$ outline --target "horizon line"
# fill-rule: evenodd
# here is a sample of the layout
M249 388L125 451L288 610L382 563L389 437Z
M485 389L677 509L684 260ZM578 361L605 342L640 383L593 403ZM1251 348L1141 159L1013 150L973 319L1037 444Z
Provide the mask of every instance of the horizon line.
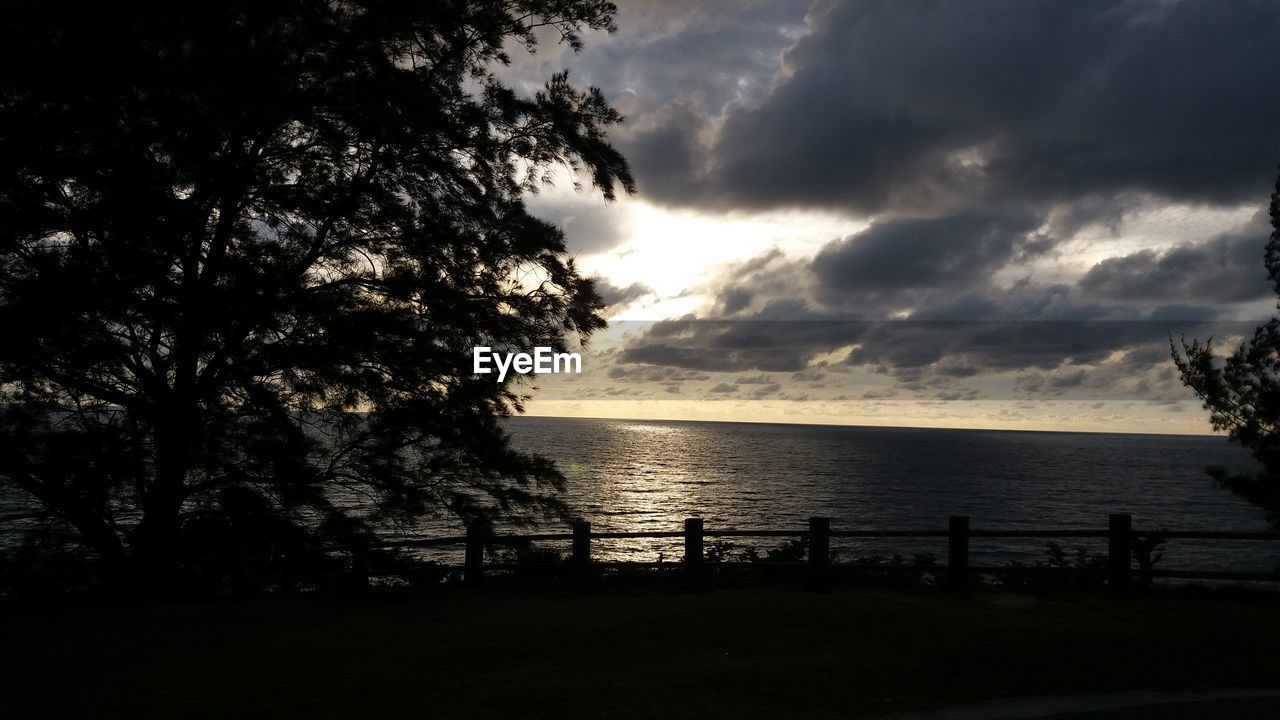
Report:
M1230 441L1229 435L1218 432L1197 433L1187 432L1166 432L1111 430L1061 430L1038 428L1019 428L967 426L906 425L816 422L773 420L724 420L697 418L616 417L544 414L532 414L525 412L508 416L508 418L518 418L586 420L609 420L633 422L675 422L727 424L782 425L871 429L981 431L1023 433L1045 433L1095 435L1130 435L1176 437L1209 437L1220 438Z

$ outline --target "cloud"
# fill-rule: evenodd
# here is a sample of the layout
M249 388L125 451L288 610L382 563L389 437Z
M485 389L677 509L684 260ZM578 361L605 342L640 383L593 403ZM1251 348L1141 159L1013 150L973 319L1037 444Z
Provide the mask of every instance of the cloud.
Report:
M659 367L644 365L614 365L608 370L607 377L612 380L625 380L631 382L657 382L667 385L710 380L711 376L705 373L685 370L671 366Z
M620 352L619 362L625 363L667 366L706 372L733 372L756 371L792 373L805 370L816 354L836 349L856 338L863 330L863 326L853 323L826 321L822 322L768 321L757 320L735 321L701 320L690 317L656 323Z
M1164 251L1144 250L1104 260L1071 282L1043 282L1030 277L997 282L996 275L1041 257L1043 217L962 213L939 218L883 220L821 248L811 259L791 259L775 249L727 268L707 293L715 299L702 319L694 315L653 324L619 352L618 362L739 375L733 384L773 384L772 372L789 374L784 388L808 387L839 367L890 377L899 389L948 401L1004 393L1053 397L1076 394L1154 396L1178 385L1169 370L1169 338L1243 335L1252 331L1253 322L1234 322L1233 304L1270 297L1261 260L1265 237L1262 216L1200 244L1180 244Z
M626 241L630 236L632 228L629 214L621 207L621 203L606 203L597 194L585 192L580 194L561 186L570 182L571 178L560 178L556 188L527 197L526 202L532 214L556 225L565 233L566 246L571 254L588 254L606 251Z
M1263 264L1264 215L1233 229L1247 207L1270 189L1280 144L1280 75L1273 38L1280 7L1270 0L1084 0L1068 3L948 0L754 0L638 0L621 6L618 33L574 58L543 56L544 71L568 63L578 79L602 87L628 120L610 136L634 165L642 203L653 213L712 215L845 218L859 227L815 248L813 235L771 238L773 249L710 272L702 286L683 288L678 313L704 298L696 313L624 332L604 368L610 381L681 399L824 401L889 405L917 400L934 404L998 397L1027 402L1076 398L1167 400L1185 397L1170 366L1169 338L1249 333L1253 324L1227 322L1271 308ZM572 250L602 254L637 234L610 207L550 193L531 204L565 227ZM635 302L650 288L600 284L612 304Z
M991 303L996 294L988 288L992 274L1013 263L1024 263L1046 253L1049 245L1037 230L1043 220L1031 213L986 214L964 212L949 216L879 220L862 231L824 245L811 259L790 260L777 248L727 268L710 292L715 298L714 316L773 321L882 320L907 312L923 319L980 319L1041 314L1045 309L997 307ZM1006 292L998 300L1007 306L1011 298Z
M824 247L812 263L812 270L826 291L834 293L851 292L857 295L896 293L921 287L933 288L962 286L1007 263L1030 243L1028 234L1040 224L1034 216L1003 217L963 214L947 217L874 223L864 231Z
M645 197L679 205L760 209L784 206L832 208L866 214L1063 201L1134 192L1196 202L1234 203L1266 186L1276 159L1276 128L1280 126L1280 66L1275 62L1274 35L1280 20L1280 6L1269 0L1184 0L1158 6L1124 0L1036 3L1008 0L974 4L963 0L823 1L809 11L809 32L786 51L782 68L767 93L755 101L734 100L717 117L690 93L676 99L623 143L624 149L671 152L645 155L637 166Z
M826 377L826 373L818 370L811 369L797 372L791 374L790 378L795 381L808 382L812 383L819 382Z
M1262 260L1268 229L1260 214L1248 227L1238 232L1225 234L1201 244L1184 243L1163 251L1146 250L1103 260L1091 268L1078 282L1080 290L1092 298L1129 301L1186 302L1189 298L1199 302L1241 302L1270 296L1272 289Z
M653 294L653 290L642 283L634 283L625 287L618 287L602 277L597 276L593 278L597 292L607 307L612 308L619 308L642 298Z

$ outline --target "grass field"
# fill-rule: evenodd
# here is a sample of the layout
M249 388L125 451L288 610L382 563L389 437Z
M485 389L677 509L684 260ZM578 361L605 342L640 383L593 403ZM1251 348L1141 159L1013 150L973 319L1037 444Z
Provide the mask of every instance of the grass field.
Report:
M921 590L841 590L815 594L771 586L697 592L603 593L581 596L533 590L453 590L428 596L395 595L348 598L298 596L215 603L162 603L109 607L9 611L0 618L3 646L2 717L18 717L679 718L857 718L1011 696L1131 690L1270 688L1280 686L1280 603L1276 599L1164 593L1122 600L1088 597L1036 598L994 593L959 599Z

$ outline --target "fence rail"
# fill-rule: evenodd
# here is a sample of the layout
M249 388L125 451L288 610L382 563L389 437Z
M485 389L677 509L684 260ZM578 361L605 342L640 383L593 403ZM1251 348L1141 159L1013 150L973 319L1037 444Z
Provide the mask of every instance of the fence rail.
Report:
M568 542L571 548L567 562L555 563L567 576L589 584L596 570L607 568L641 568L676 569L693 581L707 574L707 566L728 567L745 564L707 559L706 539L743 538L801 538L807 546L803 562L768 562L770 568L792 567L803 573L807 586L823 587L837 571L856 570L933 573L947 590L967 590L976 575L1002 575L1008 577L1064 570L1037 566L984 566L969 563L972 540L1009 539L1082 538L1105 540L1108 548L1105 566L1068 568L1076 577L1102 577L1109 592L1121 595L1132 588L1136 577L1145 582L1157 578L1245 582L1280 582L1280 570L1267 573L1198 569L1158 569L1151 566L1150 553L1157 543L1172 540L1243 541L1280 541L1280 531L1267 531L1134 529L1129 514L1110 514L1105 529L971 529L968 515L950 516L947 529L832 529L829 517L812 517L807 527L787 529L707 529L702 518L686 518L680 531L593 532L589 521L571 522L570 532L523 534L497 534L479 522L468 527L466 534L425 538L367 538L351 543L299 549L282 553L286 558L298 552L348 556L347 569L333 568L312 575L265 578L280 581L309 581L340 578L355 586L367 586L374 575L403 574L375 569L372 551L463 546L463 566L447 566L450 573L461 571L464 584L480 584L488 571L531 568L529 564L486 561L486 556L492 547L516 547L535 542ZM920 538L946 538L946 564L895 563L891 565L831 562L831 539L871 539ZM637 540L642 539L682 540L684 556L673 562L602 561L592 556L592 542L600 540ZM247 583L245 558L218 556L207 561L230 561L235 568L231 581L233 587ZM147 563L132 563L108 567L109 574L128 569L145 571L159 566ZM1135 569L1134 556L1140 546L1145 546L1148 560Z
M1108 548L1107 562L1103 572L1109 592L1122 593L1132 588L1134 577L1245 581L1280 581L1280 572L1265 573L1212 570L1161 570L1150 567L1134 568L1131 547L1135 538L1151 540L1215 540L1280 541L1280 531L1210 531L1134 529L1130 514L1110 514L1106 529L971 529L968 516L951 515L947 529L832 530L829 517L812 517L807 528L785 529L706 529L701 518L685 519L683 531L592 532L589 521L572 522L570 533L493 534L482 523L470 526L466 535L437 538L377 541L357 546L331 546L329 550L350 550L353 569L367 568L367 554L370 549L464 545L463 580L472 585L483 581L486 570L510 567L485 562L486 549L495 546L512 546L531 542L562 541L572 543L568 566L585 579L595 567L679 567L692 579L704 575L706 565L705 542L707 538L804 538L807 544L807 559L802 564L808 582L817 585L827 581L834 567L829 555L832 538L947 538L946 565L894 565L895 569L941 572L945 587L956 591L968 588L974 575L1017 572L1017 568L970 565L969 558L972 539L1013 538L1083 538L1106 539ZM592 559L591 545L593 540L678 539L683 540L684 556L678 563L645 563L603 562ZM838 565L842 568L873 567L854 563Z

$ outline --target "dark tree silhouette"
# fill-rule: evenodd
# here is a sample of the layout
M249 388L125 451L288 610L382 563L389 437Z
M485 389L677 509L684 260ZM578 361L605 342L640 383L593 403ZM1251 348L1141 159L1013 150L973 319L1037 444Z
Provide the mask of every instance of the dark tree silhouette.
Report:
M561 477L549 461L511 449L498 418L520 411L528 386L471 375L471 346L565 348L603 325L599 296L566 256L562 232L529 214L521 199L562 166L586 175L607 200L634 184L625 162L603 135L620 118L597 89L580 90L562 73L531 94L504 85L496 73L512 51L533 51L538 36L580 47L583 31L613 31L613 5L599 0L233 1L146 4L31 0L7 3L0 32L0 390L0 481L22 493L49 523L62 523L101 557L161 559L248 543L289 544L360 533L436 513L519 523L557 512Z
M1195 391L1210 414L1210 421L1214 429L1227 431L1231 439L1248 448L1263 467L1256 473L1229 474L1224 468L1214 467L1207 470L1219 485L1267 511L1269 522L1280 528L1280 318L1273 318L1255 330L1254 335L1225 359L1215 357L1212 338L1172 348L1172 353L1184 383ZM1271 195L1270 216L1273 229L1266 247L1265 263L1276 292L1280 296L1280 181L1278 177L1275 192Z

